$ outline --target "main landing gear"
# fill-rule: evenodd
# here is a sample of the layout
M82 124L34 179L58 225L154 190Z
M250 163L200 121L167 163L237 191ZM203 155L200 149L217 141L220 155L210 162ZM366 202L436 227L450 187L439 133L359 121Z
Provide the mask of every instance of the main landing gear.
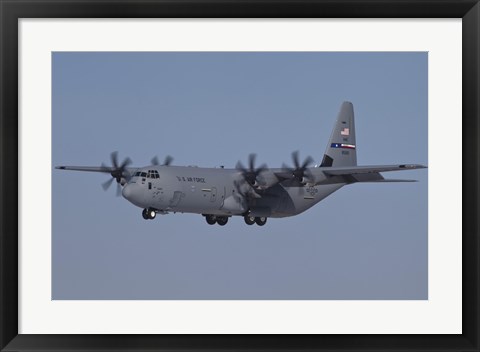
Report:
M207 223L210 225L219 224L217 225L223 226L227 224L229 217L227 216L220 216L208 214L203 214ZM259 226L263 226L265 225L267 221L267 217L253 217L245 214L244 219L245 223L249 225L257 224Z
M207 215L205 215L206 222L210 225L214 225L216 223L221 226L222 226L226 225L228 221L228 217L226 216Z
M267 221L267 217L253 217L249 215L245 215L244 218L245 223L248 225L252 225L256 223L257 225L261 226L265 225Z
M255 224L255 217L249 216L250 215L245 215L244 218L244 220L247 225L251 225Z
M149 220L151 219L153 220L156 216L156 211L153 209L149 208L147 209L143 209L142 214L142 215L145 220Z

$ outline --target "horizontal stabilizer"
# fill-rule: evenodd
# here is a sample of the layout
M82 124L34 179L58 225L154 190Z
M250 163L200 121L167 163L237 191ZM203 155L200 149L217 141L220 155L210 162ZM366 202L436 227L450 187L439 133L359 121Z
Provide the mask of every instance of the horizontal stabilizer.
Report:
M345 175L363 174L383 172L408 170L422 169L427 167L422 165L416 164L401 164L399 165L372 166L364 166L342 167L326 167L324 168L320 167L321 171L330 176Z
M318 167L310 169L315 181L311 183L317 185L338 184L345 183L349 184L359 182L363 183L366 182L416 182L416 180L398 179L386 179L380 174L383 172L409 170L421 169L426 168L426 166L415 164L402 164L400 165L370 166L333 167Z

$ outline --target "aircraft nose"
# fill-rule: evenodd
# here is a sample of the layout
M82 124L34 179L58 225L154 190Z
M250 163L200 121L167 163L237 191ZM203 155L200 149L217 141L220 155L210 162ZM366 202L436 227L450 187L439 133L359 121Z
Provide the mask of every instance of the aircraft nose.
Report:
M126 184L123 188L122 193L123 197L128 200L131 198L133 193L132 186L131 184Z
M135 183L129 183L124 186L122 192L123 197L133 204L143 208L144 205L144 191L142 187Z

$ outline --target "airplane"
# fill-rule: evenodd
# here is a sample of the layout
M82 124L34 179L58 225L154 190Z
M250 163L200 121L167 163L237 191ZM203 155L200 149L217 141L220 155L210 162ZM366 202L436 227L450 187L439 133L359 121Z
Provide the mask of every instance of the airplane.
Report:
M201 214L209 225L225 226L231 216L242 216L247 225L265 225L268 218L283 218L297 215L304 212L342 187L356 183L415 182L417 180L393 179L385 179L380 172L413 170L427 167L419 164L408 164L369 166L357 166L356 143L353 104L347 101L342 103L332 132L320 165L310 166L314 160L309 156L301 163L298 151L292 153L293 166L284 165L280 168L268 168L265 164L255 167L256 155L250 153L247 168L239 161L234 169L228 169L223 167L211 168L192 166L172 166L173 157L167 156L161 165L156 155L151 161L151 165L138 168L129 166L131 162L129 157L119 164L117 151L111 154L111 166L90 167L76 166L57 166L56 169L106 173L112 177L101 186L107 191L115 179L117 183L117 195L122 196L136 206L142 208L142 215L145 220L154 219L157 214L180 213L188 213Z

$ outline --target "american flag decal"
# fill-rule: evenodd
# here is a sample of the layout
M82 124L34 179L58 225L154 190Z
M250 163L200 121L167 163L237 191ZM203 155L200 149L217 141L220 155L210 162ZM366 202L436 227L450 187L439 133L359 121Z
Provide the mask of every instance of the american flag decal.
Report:
M351 149L355 149L356 147L356 146L352 144L338 143L332 143L331 146L331 148L336 148Z
M340 134L344 136L349 136L349 128L343 128L345 129L341 130Z

